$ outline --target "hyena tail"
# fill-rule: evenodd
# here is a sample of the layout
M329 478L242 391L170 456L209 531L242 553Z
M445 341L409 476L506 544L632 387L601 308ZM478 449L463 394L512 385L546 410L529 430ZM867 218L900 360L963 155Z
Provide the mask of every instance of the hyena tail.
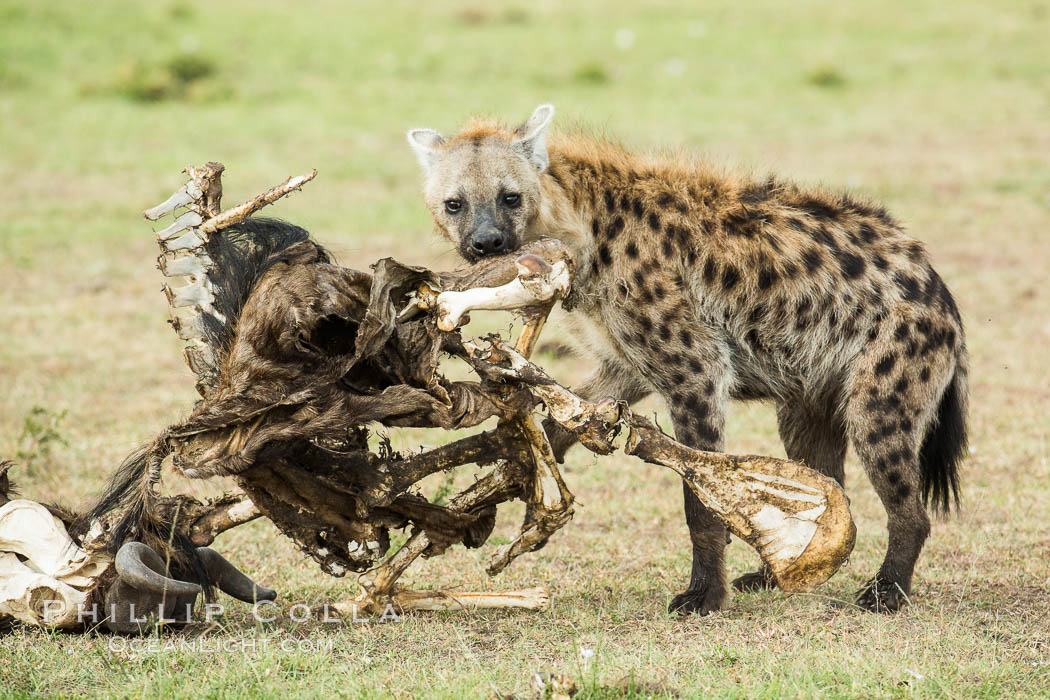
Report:
M959 506L959 463L967 453L967 429L966 422L967 400L967 372L965 355L962 355L951 381L941 397L936 416L928 429L921 446L919 458L923 499L925 503L941 513L948 514L953 501L957 510Z

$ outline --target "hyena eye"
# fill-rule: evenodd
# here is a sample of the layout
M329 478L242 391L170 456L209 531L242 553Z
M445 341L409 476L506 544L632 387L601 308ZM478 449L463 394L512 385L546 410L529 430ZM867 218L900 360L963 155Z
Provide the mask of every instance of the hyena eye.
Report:
M462 202L459 200L451 199L444 202L446 211L450 214L455 214L459 212L462 207Z
M503 195L502 200L505 205L511 208L516 208L520 206L521 202L521 198L520 194L516 193L509 193Z

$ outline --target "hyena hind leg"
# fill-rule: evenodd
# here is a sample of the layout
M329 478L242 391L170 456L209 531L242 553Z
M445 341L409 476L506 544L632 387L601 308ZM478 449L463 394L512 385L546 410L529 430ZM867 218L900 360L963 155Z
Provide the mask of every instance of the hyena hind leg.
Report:
M955 464L965 433L946 437L964 419L961 412L964 388L955 378L961 349L955 346L955 332L929 330L930 324L901 322L897 324L894 339L880 338L860 357L847 403L847 416L851 441L887 513L889 539L885 558L878 571L858 594L857 604L874 612L895 612L907 603L916 561L931 530L922 493L954 490L956 482ZM931 455L923 446L925 441L937 447L951 443L950 455Z
M835 480L844 487L844 461L848 443L843 416L837 411L838 403L833 396L828 396L824 402L801 398L781 401L777 406L778 429L788 458L802 462L807 466ZM763 565L759 570L742 575L733 581L734 588L740 591L769 590L775 588L775 581L769 568Z

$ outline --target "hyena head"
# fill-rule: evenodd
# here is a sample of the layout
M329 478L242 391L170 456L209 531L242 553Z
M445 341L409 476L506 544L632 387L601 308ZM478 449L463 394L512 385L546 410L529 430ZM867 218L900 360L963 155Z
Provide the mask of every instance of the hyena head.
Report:
M412 129L406 135L422 167L424 175L424 196L438 230L456 245L463 258L473 262L483 257L508 253L530 239L530 231L540 212L541 202L540 176L548 166L546 134L554 113L553 106L546 104L537 108L525 123L513 131L486 124L476 123L450 139L446 139L433 129Z

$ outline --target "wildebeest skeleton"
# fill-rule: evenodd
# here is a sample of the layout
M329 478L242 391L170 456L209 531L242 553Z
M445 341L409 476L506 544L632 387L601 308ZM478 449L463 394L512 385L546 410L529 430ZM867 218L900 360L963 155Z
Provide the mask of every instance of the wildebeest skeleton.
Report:
M613 452L616 435L627 429L626 452L677 471L735 533L758 550L784 590L805 590L827 579L851 552L855 532L844 495L835 482L793 461L702 452L682 446L614 397L596 404L578 398L528 359L546 315L557 300L572 304L573 259L560 242L541 240L504 259L494 258L456 273L436 273L383 258L370 274L337 266L306 231L282 222L248 218L252 212L308 182L316 173L294 178L239 207L220 214L222 164L186 168L191 180L163 204L145 213L152 221L181 207L187 210L160 234L160 268L168 277L188 277L188 286L166 289L176 332L190 343L185 352L202 397L187 420L170 427L125 462L97 507L72 530L87 549L116 551L131 541L163 554L173 578L207 586L211 581L195 549L224 530L264 514L330 575L360 572L363 592L353 603L357 609L545 606L543 589L487 594L406 591L395 582L416 557L439 555L455 543L478 548L490 537L499 503L518 498L527 504L519 535L495 551L487 571L495 575L519 555L537 549L573 517L573 497L562 478L536 411L540 408L598 455ZM385 441L370 449L368 426L468 428L497 417L495 428L414 455L397 454ZM154 491L167 458L188 477L232 476L245 494L203 504L185 496L159 497ZM514 348L495 336L466 342L456 330L471 309L516 309L527 321ZM493 468L442 506L412 491L421 478L469 462ZM437 370L442 354L465 360L481 381L449 381ZM408 541L387 559L390 529L412 527Z

